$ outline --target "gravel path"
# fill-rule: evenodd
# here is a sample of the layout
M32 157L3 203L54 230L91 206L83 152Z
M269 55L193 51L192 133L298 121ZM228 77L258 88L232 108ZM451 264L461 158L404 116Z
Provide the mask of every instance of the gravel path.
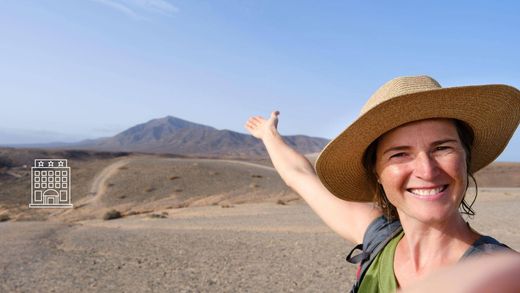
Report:
M104 168L101 172L97 174L92 183L90 189L90 194L94 200L98 198L103 195L106 191L107 187L106 186L106 181L113 175L118 172L118 169L128 164L132 159L125 158L115 162L108 166Z

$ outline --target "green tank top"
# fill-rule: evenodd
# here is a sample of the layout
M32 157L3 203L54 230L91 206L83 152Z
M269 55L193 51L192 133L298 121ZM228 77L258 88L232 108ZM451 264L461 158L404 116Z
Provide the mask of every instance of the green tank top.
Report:
M360 285L359 292L366 292L375 293L379 292L383 293L392 292L396 292L397 288L397 282L395 276L393 267L395 251L398 243L405 233L402 231L395 237L394 237L376 257L368 269Z

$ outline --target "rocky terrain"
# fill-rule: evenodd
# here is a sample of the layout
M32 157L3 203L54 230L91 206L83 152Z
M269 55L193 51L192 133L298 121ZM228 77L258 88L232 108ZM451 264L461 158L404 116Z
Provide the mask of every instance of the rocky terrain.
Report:
M252 161L187 157L121 152L115 153L91 151L0 149L0 292L228 292L232 291L249 292L344 292L350 288L356 268L343 260L353 244L342 239L323 224L306 204L283 183L266 159ZM468 222L479 232L491 235L515 249L520 251L519 220L517 215L520 207L519 163L494 163L477 174L479 192L474 208L477 214ZM73 209L29 209L30 191L30 169L34 158L67 158L71 167ZM470 187L468 198L472 197L476 191Z

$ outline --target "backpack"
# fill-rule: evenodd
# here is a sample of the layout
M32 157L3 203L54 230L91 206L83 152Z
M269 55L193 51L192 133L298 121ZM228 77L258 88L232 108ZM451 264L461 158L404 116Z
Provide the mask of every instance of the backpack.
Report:
M350 292L353 293L358 292L359 289L364 276L369 267L380 251L398 234L403 230L399 220L389 221L383 216L381 216L373 221L368 227L363 238L363 243L355 246L346 257L346 261L353 264L358 264L358 269L356 275L356 280ZM494 252L505 249L513 250L490 236L481 236L465 253L462 257L463 258L480 254ZM361 252L355 255L353 255L356 250L361 250Z

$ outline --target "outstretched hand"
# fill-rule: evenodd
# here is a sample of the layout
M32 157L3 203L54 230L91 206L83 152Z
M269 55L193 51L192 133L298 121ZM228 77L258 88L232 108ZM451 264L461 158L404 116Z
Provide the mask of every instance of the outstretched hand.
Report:
M268 120L260 116L254 116L249 118L245 125L245 127L251 135L259 139L263 139L266 135L278 132L277 131L277 128L279 111L273 111L270 116Z

